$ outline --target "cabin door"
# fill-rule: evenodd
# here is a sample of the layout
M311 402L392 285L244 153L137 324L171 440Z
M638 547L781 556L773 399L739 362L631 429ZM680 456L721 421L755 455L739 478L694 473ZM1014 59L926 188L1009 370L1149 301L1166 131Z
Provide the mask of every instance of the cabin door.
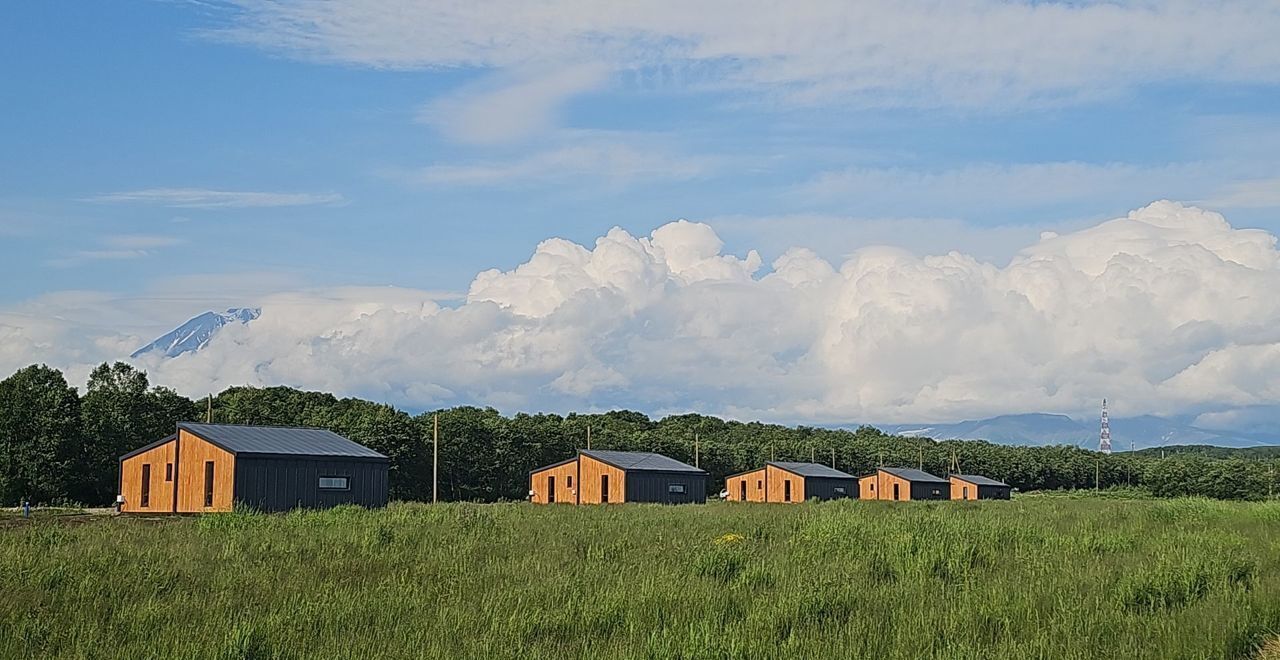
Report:
M548 476L547 487L548 492L547 499L548 503L555 503L555 476Z
M744 478L740 483L740 501L747 501L747 483Z
M900 500L899 493L899 484L895 483L893 486L893 500Z

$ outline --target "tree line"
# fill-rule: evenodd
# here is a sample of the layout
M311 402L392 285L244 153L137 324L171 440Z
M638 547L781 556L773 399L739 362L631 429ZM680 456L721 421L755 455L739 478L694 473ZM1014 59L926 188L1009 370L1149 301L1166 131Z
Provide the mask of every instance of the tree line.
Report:
M952 471L953 459L961 472L986 475L1023 490L1136 487L1158 496L1196 495L1224 499L1262 499L1276 492L1280 458L1244 459L1232 453L1173 453L1163 458L1145 452L1106 455L1070 446L1004 446L981 441L942 441L889 435L868 426L852 430L730 421L698 414L675 415L656 420L638 412L618 411L596 414L502 414L491 408L464 406L411 414L386 404L285 387L231 387L207 401L195 402L167 388L150 386L146 373L120 361L93 369L83 395L58 370L39 364L20 369L0 383L0 506L21 502L107 504L117 495L119 455L171 434L179 421L203 421L211 410L213 423L323 427L390 456L390 497L403 500L431 500L433 426L439 421L439 499L457 501L519 500L527 496L531 469L567 458L586 445L589 428L592 448L659 452L709 471L709 488L718 492L725 476L758 467L768 460L818 461L859 476L879 465L917 467L942 476Z

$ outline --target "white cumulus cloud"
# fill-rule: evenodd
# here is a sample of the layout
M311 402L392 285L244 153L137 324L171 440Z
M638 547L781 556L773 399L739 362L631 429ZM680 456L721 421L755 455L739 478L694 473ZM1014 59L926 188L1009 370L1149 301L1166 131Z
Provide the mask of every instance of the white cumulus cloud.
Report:
M1084 230L1045 234L1000 267L958 252L920 257L897 248L866 246L836 264L801 246L788 249L766 269L757 253L729 254L708 225L678 220L641 237L615 228L589 246L552 238L538 245L528 260L512 269L480 272L462 301L441 305L437 294L409 289L363 288L275 293L260 299L261 319L225 329L199 354L141 360L156 380L196 395L238 384L283 384L373 397L412 407L478 402L510 410L568 410L622 406L658 413L688 410L781 421L940 421L1012 412L1091 412L1104 395L1116 404L1117 414L1224 413L1280 403L1280 257L1275 236L1260 230L1234 228L1219 214L1164 200ZM13 369L34 354L57 364L116 357L133 347L118 336L81 327L73 334L11 315L0 317L5 349L0 365ZM53 318L54 301L47 301L35 316Z

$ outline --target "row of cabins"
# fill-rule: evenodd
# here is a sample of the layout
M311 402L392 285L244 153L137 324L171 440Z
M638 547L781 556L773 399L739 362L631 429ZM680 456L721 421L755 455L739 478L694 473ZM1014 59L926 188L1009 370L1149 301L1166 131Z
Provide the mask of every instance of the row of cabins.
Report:
M325 429L181 423L174 434L120 457L120 511L131 513L191 513L229 511L238 503L262 511L283 511L298 508L328 508L342 503L379 508L388 502L388 457ZM770 462L761 468L727 477L724 496L730 501L793 502L847 498L893 500L1009 499L1009 485L975 475L950 475L946 480L918 470L885 467L862 479L817 463ZM579 450L575 457L531 471L530 500L535 503L605 504L626 502L699 503L706 501L708 472L660 454L603 450Z
M944 479L916 469L883 467L871 474L860 478L821 464L771 461L761 468L729 476L725 481L724 498L731 501L789 503L813 499L826 500L848 498L875 500L945 500L1010 499L1011 486L979 475L953 474ZM533 470L530 474L530 500L535 503L595 504L625 502L674 503L704 502L708 472L656 453L591 450L580 450L573 458Z

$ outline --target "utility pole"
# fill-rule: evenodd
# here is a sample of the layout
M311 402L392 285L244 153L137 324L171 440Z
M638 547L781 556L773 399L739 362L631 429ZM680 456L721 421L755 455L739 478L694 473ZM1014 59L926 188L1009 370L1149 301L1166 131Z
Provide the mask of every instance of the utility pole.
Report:
M433 462L432 485L432 500L433 504L438 502L438 456L439 436L438 413L433 415Z
M207 406L206 423L212 424L212 395L211 393L208 395Z
M1100 467L1101 461L1100 457L1096 460L1095 469L1095 491L1100 490Z
M831 465L832 469L836 469L836 450L833 446L831 449Z
M811 444L811 458L810 462L815 464L816 460L816 451L815 447Z
M919 462L918 469L922 471L923 469L923 449L922 446L919 450Z
M695 431L694 445L695 461L695 467L700 467L700 457L699 436Z
M586 440L587 444L587 449L590 450L591 448L591 427L590 424L587 428L587 436Z

